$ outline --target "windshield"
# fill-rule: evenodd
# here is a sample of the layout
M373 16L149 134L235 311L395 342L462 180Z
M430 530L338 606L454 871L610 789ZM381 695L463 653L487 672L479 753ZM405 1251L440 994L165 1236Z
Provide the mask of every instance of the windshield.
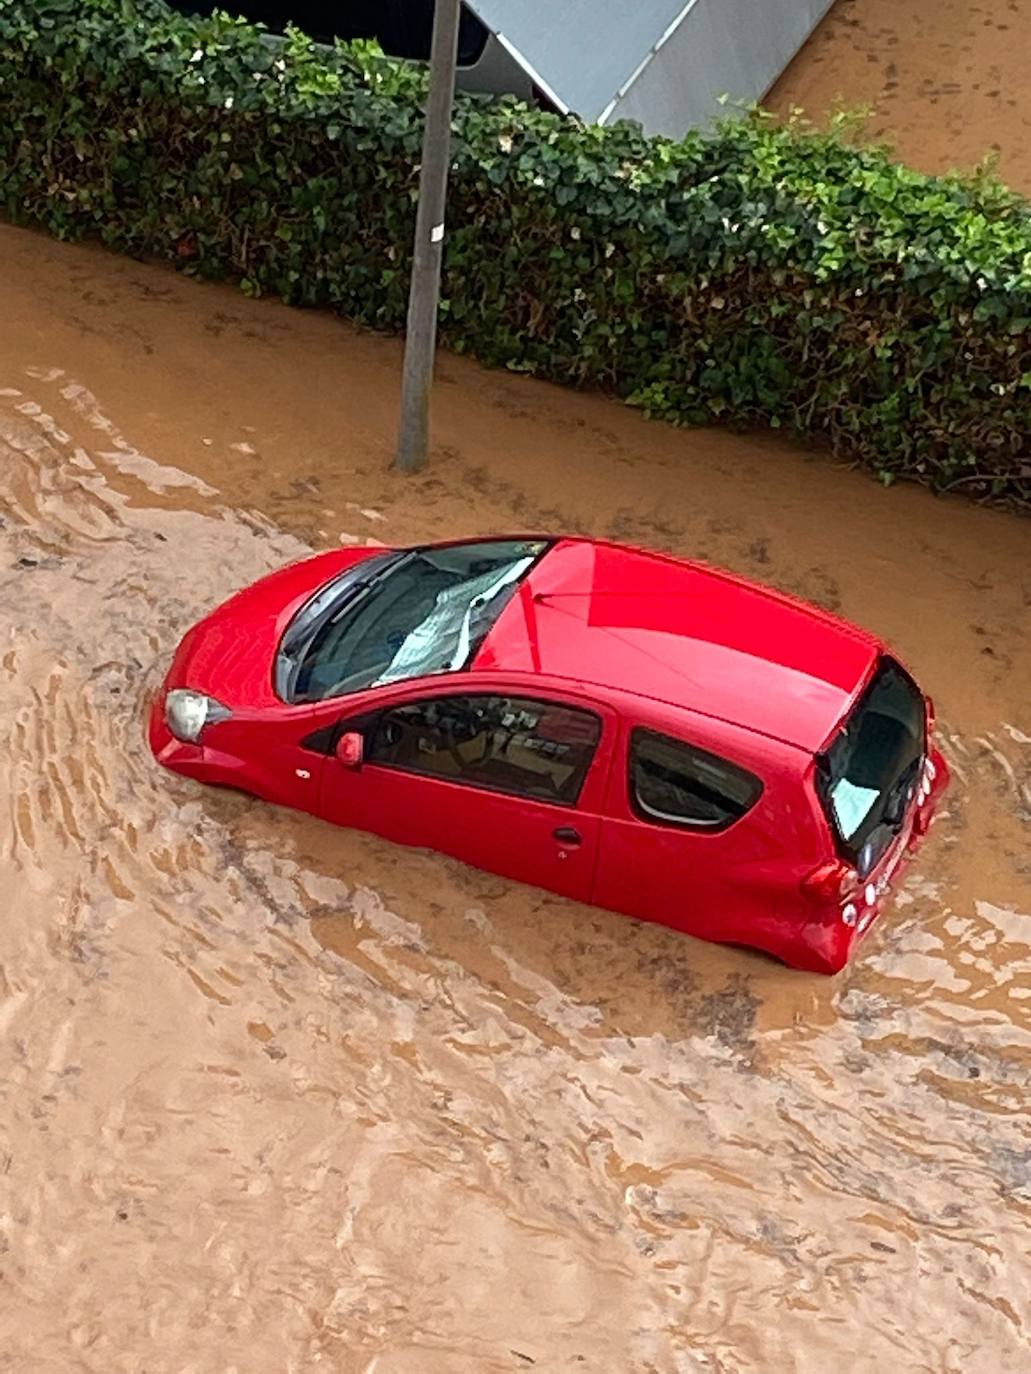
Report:
M416 677L457 671L467 666L524 575L549 546L546 540L482 542L424 549L391 555L367 576L347 582L333 595L334 583L320 592L299 614L284 636L277 666L277 690L284 699L296 702L321 700Z
M863 877L873 869L903 825L909 803L919 780L920 765L925 751L926 705L918 688L898 664L886 659L825 755L819 761L818 788L825 811L843 848Z

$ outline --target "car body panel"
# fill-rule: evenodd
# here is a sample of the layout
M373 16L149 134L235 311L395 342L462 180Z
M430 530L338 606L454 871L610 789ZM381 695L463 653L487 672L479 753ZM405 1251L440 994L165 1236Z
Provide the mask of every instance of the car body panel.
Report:
M808 749L817 749L846 711L878 656L876 639L815 608L707 567L606 542L568 539L560 541L532 571L488 635L473 666L484 669L547 673L614 689L632 684L636 693L731 721Z
M185 743L175 738L168 728L160 701L156 701L150 715L149 734L151 749L160 764L201 781L245 791L264 800L317 814L318 787L325 758L304 747L311 730L311 707L274 707L261 710L235 710L231 718L206 728L200 744Z
M755 945L771 950L797 943L800 882L826 856L827 837L814 814L798 802L809 758L803 751L722 721L693 715L666 704L624 701L617 762L611 770L593 899L597 904L712 940ZM739 765L763 779L763 792L749 812L728 827L716 831L643 819L632 806L629 759L630 733L640 727L681 740Z

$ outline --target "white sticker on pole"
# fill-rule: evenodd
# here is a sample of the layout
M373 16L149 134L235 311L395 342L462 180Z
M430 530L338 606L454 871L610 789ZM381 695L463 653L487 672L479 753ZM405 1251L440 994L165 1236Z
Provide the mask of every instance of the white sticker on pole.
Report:
M442 241L444 236L444 224L440 223L432 228L430 238L432 243L436 244Z

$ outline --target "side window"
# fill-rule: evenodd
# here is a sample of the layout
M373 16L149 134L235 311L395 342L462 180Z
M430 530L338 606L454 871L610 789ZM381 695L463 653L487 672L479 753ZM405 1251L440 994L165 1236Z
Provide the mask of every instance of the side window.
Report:
M630 752L630 796L634 810L644 819L671 825L712 830L725 828L746 814L759 798L763 789L760 779L735 764L672 738L644 729L635 729L632 734Z
M385 711L377 725L367 757L369 762L471 785L566 805L577 801L601 735L601 720L589 711L529 699L490 695L441 696Z

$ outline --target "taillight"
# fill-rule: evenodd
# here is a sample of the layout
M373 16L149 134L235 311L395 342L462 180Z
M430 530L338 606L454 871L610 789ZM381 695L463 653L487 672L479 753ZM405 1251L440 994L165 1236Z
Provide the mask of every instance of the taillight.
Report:
M859 880L856 870L842 860L835 860L822 865L804 878L801 884L802 893L810 900L821 905L831 902L844 903L856 892Z

